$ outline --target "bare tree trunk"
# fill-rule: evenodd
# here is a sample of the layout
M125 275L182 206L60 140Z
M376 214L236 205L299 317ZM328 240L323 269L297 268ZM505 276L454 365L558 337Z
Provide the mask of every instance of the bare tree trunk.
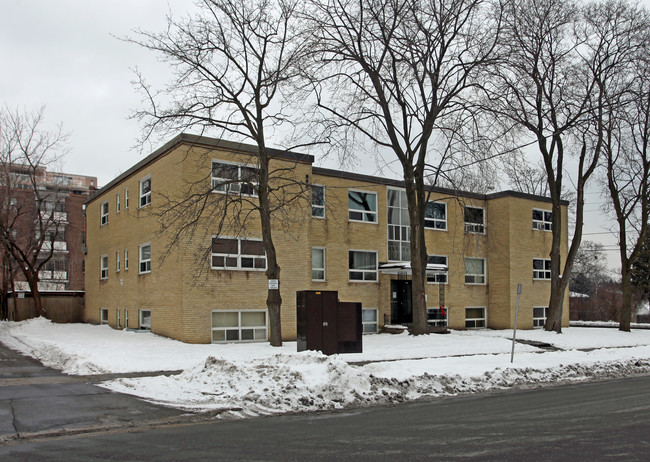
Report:
M46 310L42 303L40 293L38 287L38 274L31 271L25 271L24 274L26 278L32 294L35 311L38 316L46 316Z
M411 237L410 241L411 257L412 283L412 310L413 318L412 335L418 335L428 333L427 311L426 298L426 272L427 256L423 223L424 223L424 206L409 206L408 210L409 216ZM425 195L422 182L416 183L413 178L409 174L405 178L406 193L409 204L423 204Z
M631 317L632 309L632 295L631 272L630 264L624 266L621 270L622 282L621 280L622 290L622 303L620 316L619 329L621 331L630 332Z

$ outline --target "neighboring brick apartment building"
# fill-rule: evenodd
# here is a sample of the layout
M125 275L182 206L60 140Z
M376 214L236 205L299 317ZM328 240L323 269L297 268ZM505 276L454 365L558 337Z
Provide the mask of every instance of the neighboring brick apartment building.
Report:
M28 168L20 165L11 165L9 174L12 178L13 191L9 202L18 210L23 218L18 219L16 229L12 230L20 241L22 233L24 242L35 239L34 233L40 232L34 225L36 213L53 214L50 223L52 228L45 231L51 233L55 240L52 244L46 240L41 250L41 255L48 255L53 244L53 254L39 274L39 290L44 291L84 291L85 216L83 206L90 193L96 190L97 178L73 174L47 171L47 167L39 167L31 174ZM25 291L31 290L18 270L15 283L16 290ZM34 183L39 190L42 205L38 208L35 202Z
M182 134L115 179L87 201L88 237L85 320L123 328L149 328L156 333L192 343L265 340L267 335L265 260L257 214L251 214L247 230L224 229L217 235L218 219L198 227L204 231L184 240L181 247L168 248L171 232L162 233L156 215L163 200L186 197L197 182L213 189L215 199L227 194L217 172L228 166L227 178L243 178L252 166L253 146ZM314 167L312 156L277 152L272 167L311 185L311 199L283 210L282 223L273 230L281 271L283 339L296 338L296 290L337 290L342 301L363 302L363 331L376 332L386 324L411 322L409 265L401 269L397 263L410 261L405 194L398 181ZM484 195L432 187L426 222L426 243L431 262L448 266L448 271L429 273L427 289L430 325L454 328L512 328L514 324L517 283L523 283L518 328L540 327L544 322L550 292L551 200L510 191ZM562 253L567 251L566 204L563 208L564 231ZM202 251L203 270L196 269L197 251ZM568 326L568 296L565 302L563 324ZM233 188L249 198L246 184Z

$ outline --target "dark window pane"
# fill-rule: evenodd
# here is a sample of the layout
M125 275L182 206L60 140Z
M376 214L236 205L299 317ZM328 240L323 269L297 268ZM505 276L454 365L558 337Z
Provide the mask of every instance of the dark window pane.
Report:
M238 243L237 239L212 238L212 253L233 254L238 254Z
M263 241L241 240L241 253L244 255L265 255L264 246Z

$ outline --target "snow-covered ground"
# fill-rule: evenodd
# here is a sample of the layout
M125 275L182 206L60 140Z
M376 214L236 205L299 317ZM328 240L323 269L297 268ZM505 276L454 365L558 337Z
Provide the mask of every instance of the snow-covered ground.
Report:
M282 348L274 348L265 343L213 345L190 345L148 333L138 333L84 324L55 324L40 318L18 323L0 322L0 341L68 374L95 374L183 370L178 375L118 379L105 382L101 386L167 405L198 412L210 411L232 416L243 416L328 409L396 402L467 392L477 392L517 386L531 386L560 381L574 381L650 373L650 330L634 330L627 334L614 329L571 327L558 334L537 330L517 331L517 339L548 343L556 347L556 352L522 344L516 344L514 362L510 362L512 330L453 331L446 335L417 336L382 334L363 336L363 353L327 356L314 352L296 353L296 342L286 342Z

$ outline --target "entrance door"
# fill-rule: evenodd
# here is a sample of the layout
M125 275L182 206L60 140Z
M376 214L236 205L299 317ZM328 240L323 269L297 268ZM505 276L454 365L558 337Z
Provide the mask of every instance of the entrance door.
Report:
M412 324L413 320L412 313L412 281L408 280L391 280L391 324Z

